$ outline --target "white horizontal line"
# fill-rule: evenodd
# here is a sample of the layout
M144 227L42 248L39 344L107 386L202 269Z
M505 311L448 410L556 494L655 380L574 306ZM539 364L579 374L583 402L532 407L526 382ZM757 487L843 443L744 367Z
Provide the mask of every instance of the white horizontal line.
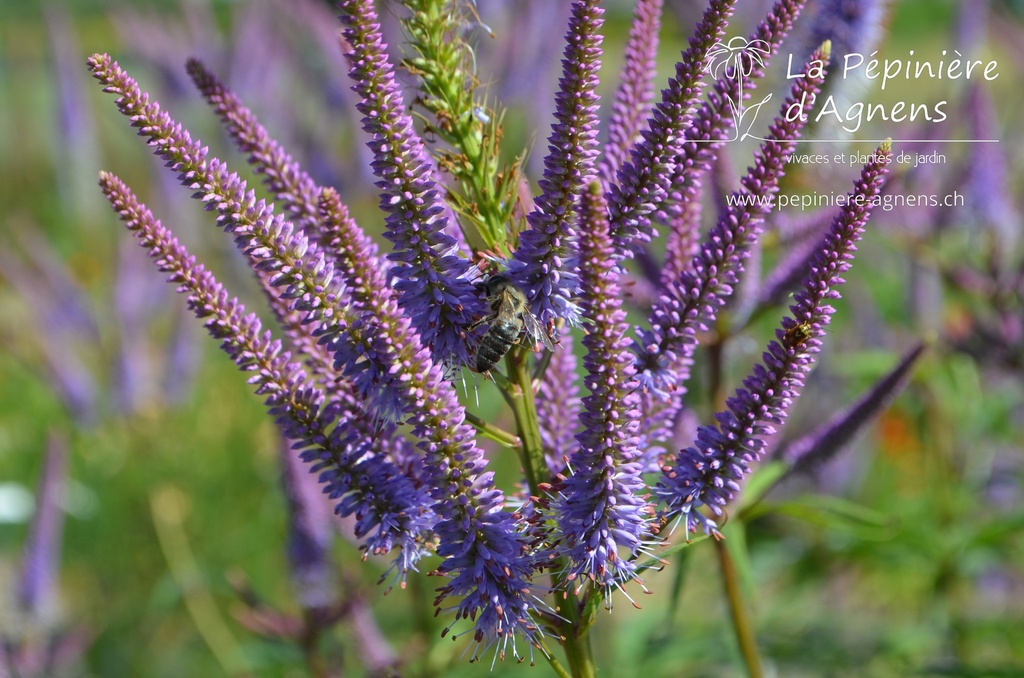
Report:
M891 139L892 144L901 143L999 143L1000 139ZM799 139L797 143L881 143L887 140L885 139Z

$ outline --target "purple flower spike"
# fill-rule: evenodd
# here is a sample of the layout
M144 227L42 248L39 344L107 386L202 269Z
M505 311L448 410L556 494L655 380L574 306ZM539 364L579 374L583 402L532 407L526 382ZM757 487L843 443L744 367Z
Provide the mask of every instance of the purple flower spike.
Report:
M292 584L300 604L304 610L328 608L337 599L335 565L331 562L330 551L333 534L332 513L330 504L321 493L319 484L292 448L293 442L282 439L279 446L283 488L288 508L288 532L287 555Z
M309 383L299 364L289 362L290 354L281 350L281 344L261 329L260 321L226 291L151 214L117 176L101 172L100 184L107 198L127 226L180 291L187 294L189 306L198 317L205 320L206 328L243 371L252 373L249 382L255 384L286 438L296 441L296 447L306 448L301 458L314 463L311 472L321 471L320 480L331 499L341 500L335 510L342 515L354 514L357 521L356 535L363 540L363 548L374 553L386 553L398 546L401 550L396 563L401 579L416 564L435 518L430 511L428 498L390 462L378 455L368 454L366 441L353 434L356 429L336 418L338 413L324 406L324 394Z
M565 469L565 459L575 447L575 435L579 422L580 404L576 357L574 353L571 333L564 327L557 350L552 352L550 361L540 380L536 397L538 421L548 469L552 477Z
M898 364L853 405L844 411L838 413L823 426L807 435L792 442L782 455L791 464L791 472L803 472L825 463L841 451L865 426L890 405L906 385L912 369L925 349L925 344L919 343L902 357Z
M3 628L0 632L0 676L32 678L81 674L79 663L94 635L83 627L69 627L64 619L58 579L64 519L61 496L64 492L67 475L67 443L61 436L50 433L42 469L37 485L35 513L29 523L20 570L10 587L11 596L5 596ZM4 594L8 593L6 582Z
M339 303L340 288L332 261L326 259L323 250L261 200L220 160L207 157L208 151L143 92L135 81L107 55L94 55L89 60L89 67L108 92L119 95L117 105L172 169L176 171L182 184L196 192L192 194L218 212L218 222L233 238L257 272L275 314L284 326L293 345L305 354L320 385L334 396L344 385L335 386L336 375L330 372L330 360L311 332L310 326L318 327L318 333L335 336L342 334L356 317ZM385 410L377 413L378 419L390 412Z
M17 599L20 610L36 623L52 618L58 604L58 576L64 518L60 497L66 480L67 442L62 438L51 433L48 442L42 471L37 487L36 511L29 528L19 580L17 584Z
M886 141L865 166L812 263L794 305L790 307L793 317L786 317L780 330L763 355L763 364L758 364L734 396L727 401L727 410L716 414L717 425L700 427L694 446L680 451L671 465L665 468L655 492L666 504L665 517L678 515L688 533L700 530L719 537L717 518L723 514L725 504L733 498L752 463L761 458L766 448L765 437L772 435L785 420L790 405L799 396L806 374L810 371L834 308L826 302L840 296L835 288L844 282L840 275L850 268L856 241L860 239L873 205L877 201L891 158L891 145ZM698 510L705 506L714 516L708 516Z
M701 95L701 77L705 68L708 52L722 35L735 0L712 0L681 59L677 64L675 77L669 81L669 87L662 91L662 100L656 104L649 128L643 132L643 140L632 148L630 161L619 170L617 183L612 184L609 196L612 231L618 256L628 255L636 245L650 240L654 234L651 224L652 215L665 199L679 141L692 119L691 112Z
M637 387L620 284L621 268L616 264L607 218L607 207L598 182L583 199L583 227L581 234L581 307L592 323L583 342L588 351L583 361L587 371L585 383L590 393L583 399L582 432L577 435L579 447L569 460L570 474L564 482L555 509L568 561L568 580L590 579L607 592L636 575L634 557L642 550L644 537L649 534L650 507L638 493L644 488L638 459L639 393Z
M310 239L315 238L318 232L318 221L317 200L319 189L314 182L279 144L272 139L253 113L197 59L191 58L185 68L196 86L214 109L241 151L249 154L248 160L258 174L264 174L264 183L273 193L276 201L285 207L290 218Z
M410 342L418 348L421 344L408 320L399 314L391 289L387 284L383 272L374 260L372 243L350 217L335 189L324 189L319 198L321 217L328 248L333 252L346 288L343 295L349 302L348 309L354 319L349 323L322 330L320 339L334 355L334 367L351 382L356 393L369 400L368 410L382 422L398 421L405 412L402 395L403 386L389 372L394 345L403 346Z
M668 221L669 230L666 236L664 258L658 281L662 287L678 280L681 274L688 269L700 247L700 228L704 210L700 200L694 199L689 201L680 209L673 210ZM694 194L699 188L700 178L694 178Z
M434 357L441 363L469 364L470 360L464 337L466 328L487 312L467 276L470 268L468 261L457 255L457 241L446 233L445 207L432 175L431 163L402 101L401 92L388 59L372 0L345 0L339 4L345 39L352 48L347 54L354 91L362 98L357 107L363 117L363 129L371 135L369 146L374 155L373 170L381 190L380 208L387 213L385 236L395 247L388 256L397 263L392 270L398 279L395 286L400 292L400 303L427 347L431 347Z
M815 66L805 68L804 75L794 82L790 94L769 130L769 137L762 145L753 165L741 181L743 189L733 194L727 211L712 230L697 256L676 281L669 282L650 313L651 329L640 333L638 344L638 360L643 388L666 399L688 379L696 343L696 331L705 331L733 289L752 245L760 234L762 222L771 205L770 197L778 191L778 183L784 172L785 156L791 153L824 78L829 46L826 42L809 60ZM680 393L673 396L678 403Z
M89 426L99 419L100 387L80 355L80 347L88 341L96 342L99 334L95 319L91 313L86 295L72 279L47 241L31 237L23 243L24 259L20 260L16 253L18 248L0 248L0 274L32 306L39 332L39 344L42 350L51 384L69 413L80 425Z
M515 635L532 638L536 631L530 621L532 602L525 596L533 566L525 554L524 539L517 533L512 514L502 510L504 495L493 487L493 473L483 473L485 461L451 383L445 380L440 367L431 358L407 318L401 314L397 304L371 260L361 254L359 241L348 237L339 211L340 203L334 190L326 189L321 196L322 218L338 235L336 248L340 259L351 272L348 291L355 311L362 314L337 341L351 344L348 355L371 365L361 375L374 374L382 407L393 408L407 416L423 456L421 470L440 521L433 526L440 540L436 553L445 558L437 570L453 578L439 590L437 605L450 596L462 597L455 609L456 622L464 618L475 620L476 652L495 643L503 655L509 642L516 657Z
M614 179L617 171L628 158L630 149L636 142L650 112L654 95L653 79L656 72L656 55L658 47L663 0L638 0L635 9L619 83L612 106L612 112L608 125L608 139L600 167L600 177L609 185Z
M526 294L532 311L542 326L550 326L560 317L573 326L579 323L579 310L573 300L578 290L577 254L575 224L579 198L585 184L596 172L597 143L598 73L600 66L602 37L598 33L602 23L603 10L597 7L597 0L586 0L573 3L563 61L563 72L556 98L555 122L552 126L540 195L535 202L536 207L528 216L529 229L523 232L511 266L512 275Z
M832 42L837 63L848 54L866 54L877 48L889 9L888 2L881 0L826 0L817 3L809 30L807 39L810 45L815 45L827 39ZM977 14L984 15L984 10L980 10Z

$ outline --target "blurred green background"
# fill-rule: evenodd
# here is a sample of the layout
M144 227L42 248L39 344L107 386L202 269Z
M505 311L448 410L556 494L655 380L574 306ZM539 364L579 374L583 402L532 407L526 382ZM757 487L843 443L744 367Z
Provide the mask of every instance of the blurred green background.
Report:
M200 55L320 181L339 186L366 229L380 233L381 222L335 39L334 11L327 2L112 2L0 3L0 504L0 636L23 633L13 598L45 450L52 445L67 451L66 479L58 495L65 521L49 627L79 637L83 650L67 676L308 676L301 650L295 644L260 637L238 621L248 610L237 589L243 581L269 605L294 615L298 610L285 558L287 528L277 433L257 398L126 234L95 185L99 169L115 171L253 309L261 300L229 241L152 156L88 75L83 62L94 51L109 51L168 110L237 169L243 165L184 76L184 58ZM948 164L917 174L900 169L898 186L953 187L1004 209L989 216L976 202L952 214L878 213L845 289L829 347L790 423L794 431L809 431L870 386L916 337L934 341L903 395L828 471L786 486L727 536L741 545L743 574L764 660L776 676L1024 675L1023 339L1004 329L1020 306L1021 74L1023 31L1015 3L890 2L879 36L883 55L963 45L1001 62L1001 77L988 88L994 114L988 131L1001 139L994 160L969 147L950 148ZM742 675L712 550L702 543L647 581L653 595L638 594L639 611L620 598L593 632L599 665L606 676ZM364 591L405 675L548 675L547 666L467 664L459 658L464 643L437 638L447 619L432 617L434 579L418 577L386 596L374 584L387 564L359 561L355 547L338 538L334 551L345 590ZM507 146L533 145L532 162L540 162L551 102L532 106L528 87L512 83ZM524 75L508 63L544 56L516 46L527 40L489 19L500 10L480 1L480 13L498 36L480 49L482 79L499 92L505 85L487 78L485 66L501 65L506 83ZM667 0L660 73L667 76L698 10ZM349 622L343 620L319 647L343 675L366 675ZM735 345L726 377L737 385L776 325L767 317ZM628 28L630 2L608 2L607 81L613 83ZM969 95L953 86L948 138L981 134L957 106ZM833 178L795 167L785 190L807 190ZM482 383L480 415L506 424L510 417ZM767 2L741 3L736 32L764 13ZM506 489L515 483L516 462L497 452L494 460ZM932 96L932 91L871 92L865 98ZM1004 162L1001 188L976 173ZM836 167L835 186L845 191L854 170ZM557 73L535 74L540 91L551 92ZM970 272L1008 286L967 285ZM397 27L390 7L383 12L386 31ZM747 151L735 150L736 167L749 163ZM710 401L693 402L706 422Z

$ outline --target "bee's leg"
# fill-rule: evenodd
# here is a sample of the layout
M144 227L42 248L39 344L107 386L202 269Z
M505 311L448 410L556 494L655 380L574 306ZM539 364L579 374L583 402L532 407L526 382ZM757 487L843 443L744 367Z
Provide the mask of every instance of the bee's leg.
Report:
M513 345L526 348L533 352L539 352L543 346L542 342L538 341L530 341L530 333L524 330Z
M529 343L527 335L525 334L520 335L512 345L518 347L526 348L532 351L536 351L537 342Z

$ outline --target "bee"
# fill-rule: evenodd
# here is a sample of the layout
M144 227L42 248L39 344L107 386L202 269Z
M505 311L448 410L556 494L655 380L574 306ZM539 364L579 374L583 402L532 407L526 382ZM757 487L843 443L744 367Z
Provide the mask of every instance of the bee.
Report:
M468 327L472 330L485 323L489 325L478 346L475 361L476 372L487 372L515 345L520 344L524 335L533 342L539 339L546 348L553 351L554 347L547 333L541 327L537 319L530 311L525 293L515 284L507 273L497 273L476 285L483 292L490 307L492 313Z

